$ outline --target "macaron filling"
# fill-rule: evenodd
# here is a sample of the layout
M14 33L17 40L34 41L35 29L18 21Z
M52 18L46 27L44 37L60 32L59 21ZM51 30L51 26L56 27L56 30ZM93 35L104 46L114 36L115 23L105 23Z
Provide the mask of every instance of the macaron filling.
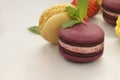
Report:
M65 43L60 40L59 41L59 45L65 49L70 51L73 52L78 53L82 53L87 54L96 52L102 50L103 48L104 43L103 42L95 46L89 47L82 47L78 46L80 47L76 46L73 46Z
M111 12L104 9L103 10L104 12L109 15L116 17L118 17L120 14Z
M62 55L73 56L75 58L79 57L80 58L92 58L97 56L101 56L103 53L103 49L99 51L87 54L82 53L78 53L72 52L63 48L64 47L59 46L59 48ZM61 51L62 51L63 52L61 52Z

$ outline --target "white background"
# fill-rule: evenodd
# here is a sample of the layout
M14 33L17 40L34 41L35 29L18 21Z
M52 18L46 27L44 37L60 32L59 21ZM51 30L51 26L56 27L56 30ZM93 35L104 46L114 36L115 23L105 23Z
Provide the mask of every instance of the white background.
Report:
M101 14L100 13L98 14L93 18L90 20L100 26L105 32L105 47L103 56L95 62L83 64L77 63L73 63L66 60L59 54L57 45L52 45L43 39L41 36L33 34L27 30L27 28L34 25L38 25L38 21L41 14L44 10L58 3L63 3L68 2L69 4L72 0L0 0L0 80L120 80L120 40L115 34L114 27L106 23L103 19Z

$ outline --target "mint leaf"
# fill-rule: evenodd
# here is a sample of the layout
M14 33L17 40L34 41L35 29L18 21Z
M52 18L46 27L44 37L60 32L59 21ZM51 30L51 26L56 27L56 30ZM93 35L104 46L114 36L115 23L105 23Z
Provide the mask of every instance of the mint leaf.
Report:
M76 24L80 23L82 21L74 20L70 20L66 22L62 25L62 27L63 29L71 27Z
M62 25L62 28L67 28L72 27L72 26L81 22L84 22L84 18L85 18L87 14L88 4L88 0L78 0L77 5L77 7L76 8L70 7L72 6L66 7L66 9L71 17L75 18L75 20L71 20L66 22Z
M82 20L84 19L82 18L85 18L87 14L88 4L88 0L78 0L77 7L77 9L78 13L77 13L79 18Z
M76 16L77 10L76 9L70 6L69 6L67 7L66 8L66 9L71 17L76 18L77 18L77 14Z
M29 30L29 31L35 34L40 34L39 29L39 27L37 26L33 26L27 29Z

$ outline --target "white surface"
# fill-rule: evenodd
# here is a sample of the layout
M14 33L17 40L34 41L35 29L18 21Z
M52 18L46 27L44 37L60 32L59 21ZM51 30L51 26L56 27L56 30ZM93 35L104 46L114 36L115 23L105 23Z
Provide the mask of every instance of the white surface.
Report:
M79 64L66 61L62 56L58 53L57 46L49 44L49 43L44 40L41 36L30 33L27 29L28 27L39 24L38 23L38 21L39 17L43 11L45 9L53 5L54 4L67 2L71 2L71 0L20 0L0 0L0 80L120 80L120 39L116 37L114 30L114 27L113 27L105 22L104 21L101 15L99 14L92 19L92 21L101 26L105 32L105 46L104 55L98 60L94 62L85 64Z

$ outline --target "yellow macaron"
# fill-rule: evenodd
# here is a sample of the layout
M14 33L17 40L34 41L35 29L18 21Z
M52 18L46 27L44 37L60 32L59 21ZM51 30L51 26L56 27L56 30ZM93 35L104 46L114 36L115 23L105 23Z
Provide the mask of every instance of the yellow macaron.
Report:
M119 38L120 36L120 16L119 16L116 22L116 27L115 28L116 34Z
M66 4L60 4L56 5L44 11L40 17L39 22L39 28L41 36L46 40L51 43L56 44L58 43L58 36L59 30L61 26L64 22L72 19L69 15L67 11L66 10L67 5L68 6L72 6L74 5Z

